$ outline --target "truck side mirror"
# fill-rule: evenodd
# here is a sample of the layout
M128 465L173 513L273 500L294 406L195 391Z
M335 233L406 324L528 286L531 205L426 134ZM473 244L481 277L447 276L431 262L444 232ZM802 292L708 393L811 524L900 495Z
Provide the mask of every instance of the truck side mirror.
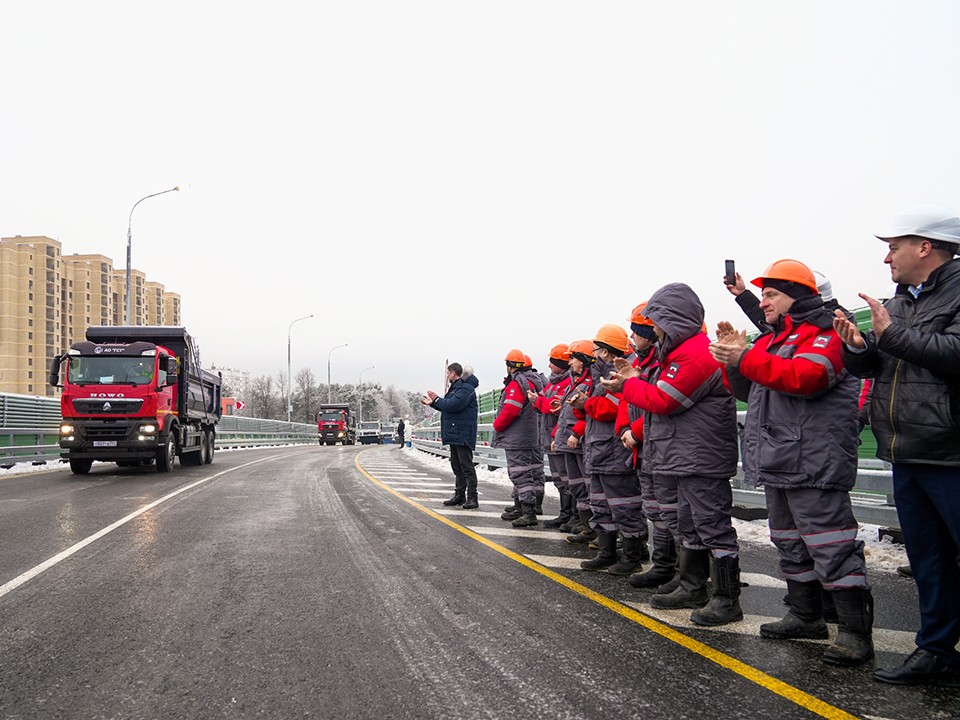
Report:
M171 386L177 383L178 362L176 357L166 357L166 386Z
M52 359L49 374L49 385L56 387L62 387L60 384L60 368L62 361L62 356L57 356Z

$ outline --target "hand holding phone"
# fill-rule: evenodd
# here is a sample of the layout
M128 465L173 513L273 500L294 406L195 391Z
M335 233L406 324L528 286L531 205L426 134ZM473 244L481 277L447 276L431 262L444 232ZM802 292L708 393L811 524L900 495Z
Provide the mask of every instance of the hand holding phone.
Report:
M731 286L736 285L736 272L734 260L727 259L725 262L725 270L724 281L726 285Z

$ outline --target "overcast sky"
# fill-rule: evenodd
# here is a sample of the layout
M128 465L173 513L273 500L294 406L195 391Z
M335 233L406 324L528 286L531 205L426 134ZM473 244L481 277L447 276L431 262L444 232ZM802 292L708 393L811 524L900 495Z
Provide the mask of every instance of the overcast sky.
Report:
M903 207L924 201L960 207L960 2L522 2L275 2L267 3L0 2L0 236L44 234L61 241L64 253L103 253L123 269L129 211L139 198L180 184L190 187L140 203L133 216L133 265L183 297L183 322L200 341L204 362L267 374L285 373L290 321L316 313L292 328L293 373L310 366L324 383L331 347L332 380L339 383L374 382L414 391L442 390L444 360L474 365L483 391L500 386L505 351L520 346L544 371L550 346L590 336L605 322L627 325L630 309L666 282L687 281L702 297L711 329L722 318L749 327L720 281L727 256L749 280L775 258L796 257L828 275L841 302L858 307L857 290L882 295L889 286L882 244L870 234Z

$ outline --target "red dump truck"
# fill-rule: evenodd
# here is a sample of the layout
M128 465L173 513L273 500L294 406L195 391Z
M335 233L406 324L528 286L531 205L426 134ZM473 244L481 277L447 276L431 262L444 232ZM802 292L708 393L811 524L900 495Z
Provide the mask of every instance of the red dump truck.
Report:
M221 377L201 369L197 346L183 327L131 326L92 326L86 332L86 340L73 344L67 353L54 359L50 369L50 384L62 388L59 444L74 473L82 475L89 472L94 460L115 462L122 467L156 464L158 472L170 472L178 456L182 465L210 464L213 460L216 426L221 417Z
M318 442L322 445L333 445L338 442L344 445L353 445L356 441L356 430L354 420L348 404L322 404L317 414L318 430Z

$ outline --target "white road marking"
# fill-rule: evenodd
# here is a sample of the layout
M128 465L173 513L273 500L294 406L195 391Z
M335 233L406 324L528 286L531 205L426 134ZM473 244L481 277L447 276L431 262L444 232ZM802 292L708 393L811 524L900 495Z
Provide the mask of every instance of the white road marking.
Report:
M263 458L228 469L189 484L158 499L142 507L45 561L4 584L0 588L0 598L68 558L85 547L157 506L193 488L229 473L252 465L282 457L282 454Z
M580 564L583 560L589 558L569 557L564 557L530 554L525 554L526 557L546 567L565 569L581 569Z
M449 516L468 516L476 518L482 518L499 519L501 515L501 512L489 511L482 511L478 509L469 510L457 509L445 509L437 511L442 515Z
M426 487L433 488L440 487L449 489L449 484L440 482L424 482L412 481L408 479L400 480L401 479L385 480L379 475L377 479L387 485L395 488L400 487L413 487L417 488Z
M741 580L752 586L775 588L786 590L786 582L778 578L766 574L741 572Z
M395 490L399 492L424 493L437 493L443 495L449 495L451 491L448 489L442 489L438 488L436 489L425 487L412 487L408 484L404 484L401 486L390 486Z
M482 535L507 536L525 538L534 538L557 541L564 541L566 535L561 533L534 529L532 530L516 528L509 526L501 528L491 528L487 526L466 526L472 531Z

